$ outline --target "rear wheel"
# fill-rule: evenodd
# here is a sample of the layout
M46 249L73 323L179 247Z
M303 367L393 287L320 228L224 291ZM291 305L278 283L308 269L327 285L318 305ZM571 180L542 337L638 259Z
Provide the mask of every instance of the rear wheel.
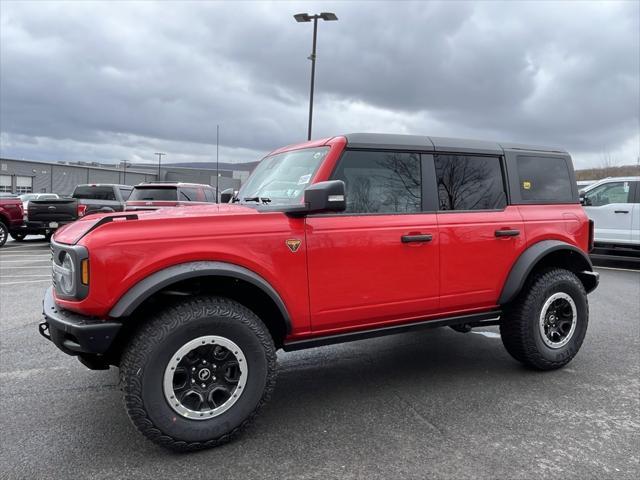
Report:
M506 308L500 324L500 332L504 346L514 358L528 366L541 370L557 369L569 363L578 352L583 342L588 324L588 304L586 292L582 284L575 274L563 269L549 269L537 273L528 281L519 297Z
M10 235L14 240L20 242L24 240L27 234L15 232L11 232Z
M8 229L4 223L0 221L0 247L4 245L6 243L8 235Z
M249 424L268 400L275 385L276 367L275 347L266 327L255 314L237 302L217 297L197 297L168 309L143 327L133 339L123 356L120 368L126 410L133 423L143 434L156 443L175 450L194 450L216 446L231 439Z

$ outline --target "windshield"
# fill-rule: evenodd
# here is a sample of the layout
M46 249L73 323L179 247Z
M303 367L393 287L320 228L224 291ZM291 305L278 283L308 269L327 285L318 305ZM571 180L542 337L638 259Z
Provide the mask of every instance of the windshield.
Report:
M258 202L267 202L271 205L287 205L300 203L303 191L307 187L329 150L328 146L291 151L267 157L262 160L240 190L237 198L241 203Z
M159 187L145 188L135 187L128 200L131 201L177 201L177 188L175 187Z
M22 194L24 195L20 195L19 197L23 202L33 200L37 198L37 195L35 194Z

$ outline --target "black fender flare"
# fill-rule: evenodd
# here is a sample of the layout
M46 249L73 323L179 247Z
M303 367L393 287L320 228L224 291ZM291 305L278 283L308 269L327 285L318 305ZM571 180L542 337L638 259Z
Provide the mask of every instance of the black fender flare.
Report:
M155 272L137 283L122 296L109 313L109 317L114 318L126 317L132 314L138 306L155 293L172 284L187 279L208 276L219 276L243 280L262 290L275 304L284 318L287 335L291 330L291 320L284 302L274 288L262 277L249 269L230 263L214 261L197 261L175 265Z
M497 304L503 305L514 299L521 291L528 276L539 261L549 254L556 251L565 250L574 254L581 264L578 273L588 293L597 287L598 277L597 273L593 273L593 267L590 258L581 250L573 245L557 240L545 240L534 244L526 249L518 258L511 270L506 280Z

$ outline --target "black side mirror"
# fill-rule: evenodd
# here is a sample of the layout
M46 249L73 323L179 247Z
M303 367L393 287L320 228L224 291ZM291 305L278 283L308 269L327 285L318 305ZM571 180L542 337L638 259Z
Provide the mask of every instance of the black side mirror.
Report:
M591 200L587 197L584 195L580 195L579 200L581 205L586 206L591 206L592 204Z
M234 192L233 188L229 188L224 190L220 193L220 203L229 203L233 197L234 196Z
M344 211L346 207L345 190L345 183L341 180L334 180L321 182L311 185L304 190L304 202L308 213L331 212L337 212Z

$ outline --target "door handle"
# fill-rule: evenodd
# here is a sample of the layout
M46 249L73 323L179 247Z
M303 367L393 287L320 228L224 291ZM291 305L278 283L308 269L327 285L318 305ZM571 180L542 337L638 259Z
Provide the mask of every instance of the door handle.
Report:
M514 237L519 235L520 231L516 229L504 229L502 230L498 230L494 231L495 237Z
M422 242L428 242L432 240L432 235L430 234L417 234L413 235L405 235L401 236L401 242L403 243Z
M614 213L620 213L627 214L630 212L627 210L615 210Z

